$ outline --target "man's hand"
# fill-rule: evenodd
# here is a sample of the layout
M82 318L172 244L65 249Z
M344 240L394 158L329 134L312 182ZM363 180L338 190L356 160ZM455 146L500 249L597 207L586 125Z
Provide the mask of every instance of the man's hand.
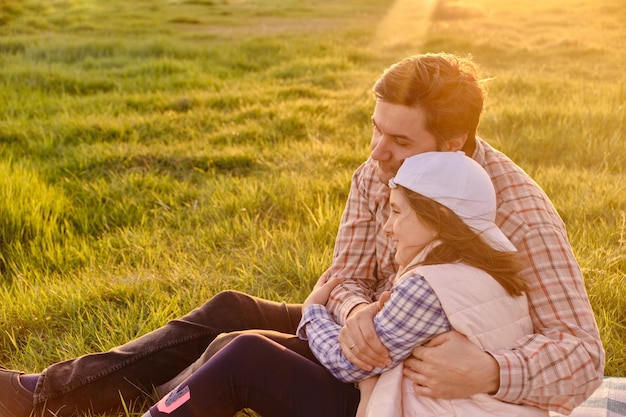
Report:
M424 345L414 349L412 354L405 362L404 373L414 384L414 389L417 395L445 399L463 398L479 393L495 394L499 388L499 367L497 361L489 354L483 351L471 342L463 335L455 331L451 331L437 336Z
M318 280L315 285L312 291L303 303L302 310L303 314L307 307L314 304L318 304L325 305L327 302L331 292L336 286L345 280L344 278L340 277L334 277L326 281Z
M344 327L342 328L338 338L342 351L348 360L361 369L369 371L376 367L382 368L391 364L391 360L387 348L382 344L374 326L373 318L389 298L389 292L385 291L381 296L379 300L370 304L362 304L357 306L351 311Z

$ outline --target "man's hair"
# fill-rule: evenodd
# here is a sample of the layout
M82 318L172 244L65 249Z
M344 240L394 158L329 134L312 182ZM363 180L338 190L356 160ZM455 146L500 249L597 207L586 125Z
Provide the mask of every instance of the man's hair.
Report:
M436 231L440 244L429 251L424 260L419 265L432 265L461 262L485 271L490 275L512 296L518 296L528 289L528 284L520 273L525 265L520 254L516 252L501 251L494 248L466 224L451 210L431 199L400 186L396 189L405 193L411 207L420 219Z
M410 107L419 107L425 114L425 129L434 135L440 147L448 139L467 134L467 140L471 142L475 139L476 132L483 107L486 92L479 80L477 65L472 61L471 56L464 58L445 53L425 54L408 57L386 69L372 89L376 99L390 103Z

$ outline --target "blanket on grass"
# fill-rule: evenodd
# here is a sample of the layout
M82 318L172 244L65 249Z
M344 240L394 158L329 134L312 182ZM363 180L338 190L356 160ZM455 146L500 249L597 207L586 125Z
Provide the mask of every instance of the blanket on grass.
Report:
M626 378L612 377L605 377L600 387L584 402L573 410L569 417L622 417L626 416ZM560 414L551 412L550 417L567 417Z

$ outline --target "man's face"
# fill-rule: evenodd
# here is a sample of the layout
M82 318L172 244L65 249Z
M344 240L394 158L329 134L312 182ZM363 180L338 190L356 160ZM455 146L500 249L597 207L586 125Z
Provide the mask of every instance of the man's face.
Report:
M377 100L372 120L373 128L373 134L371 144L372 151L371 156L378 164L377 174L382 182L386 184L395 174L405 158L424 152L439 150L434 136L425 129L423 111L419 108L413 108Z

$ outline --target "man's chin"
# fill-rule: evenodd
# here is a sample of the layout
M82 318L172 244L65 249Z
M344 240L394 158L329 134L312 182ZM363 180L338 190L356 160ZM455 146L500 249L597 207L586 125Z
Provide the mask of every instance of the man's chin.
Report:
M394 177L395 175L396 174L389 171L387 171L380 167L377 167L376 173L380 181L385 184L388 184L390 179Z

